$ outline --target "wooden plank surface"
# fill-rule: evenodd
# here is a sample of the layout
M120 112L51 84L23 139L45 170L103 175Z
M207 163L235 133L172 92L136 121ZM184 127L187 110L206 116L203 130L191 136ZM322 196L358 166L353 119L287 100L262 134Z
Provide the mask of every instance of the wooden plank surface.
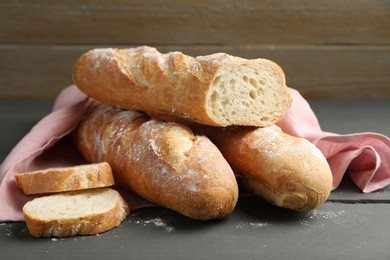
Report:
M252 44L390 44L390 2L385 0L346 0L340 1L270 0L262 1L250 0L240 1L230 0L222 1L216 0L188 1L171 0L167 1L155 0L140 1L122 0L109 1L105 0L94 1L86 0L77 1L67 0L50 1L46 0L22 1L3 0L0 4L0 43L24 43L93 44L174 44L229 44L233 45Z
M204 222L191 220L168 210L160 208L147 208L133 211L127 219L118 227L108 232L93 236L80 236L56 239L37 239L30 236L24 223L0 223L0 241L3 249L0 254L3 259L30 259L34 260L55 259L78 259L83 260L106 259L173 260L212 259L216 260L243 259L289 259L293 260L312 259L328 260L343 259L365 260L370 259L386 260L390 258L389 243L390 225L388 225L389 204L359 204L327 203L319 209L306 213L299 213L285 210L268 205L255 198L245 198L239 200L237 207L229 219Z
M215 52L224 52L248 58L264 57L274 60L285 70L288 84L301 91L304 96L310 98L329 98L390 97L390 0L349 0L341 1L271 0L259 1L251 0L237 1L231 0L221 1L137 0L82 0L77 2L70 0L25 0L19 1L5 0L0 2L0 98L54 98L62 88L72 83L71 76L72 66L81 53L91 48L104 46L108 47L117 46L123 47L145 45L156 46L160 51L177 50L192 55L209 54Z
M156 47L162 52L173 50L181 51L190 55L204 55L216 52L224 52L248 58L268 58L277 62L284 69L288 85L299 90L306 98L343 98L390 97L390 46L367 47L363 46L287 46L248 46L202 46L162 45ZM65 87L72 84L71 71L73 65L81 54L90 49L102 46L90 45L77 46L61 45L0 45L0 94L0 98L53 98ZM118 47L131 47L131 45L114 45Z

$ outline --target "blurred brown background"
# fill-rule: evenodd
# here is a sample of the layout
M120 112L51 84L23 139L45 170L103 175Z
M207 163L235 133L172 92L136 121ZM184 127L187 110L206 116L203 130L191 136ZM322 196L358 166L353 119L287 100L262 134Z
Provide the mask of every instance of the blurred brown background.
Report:
M268 58L274 60L284 69L288 85L299 90L307 98L390 98L390 1L382 0L351 0L335 1L285 0L245 1L223 0L201 1L115 0L81 1L63 0L18 1L4 0L0 2L0 99L9 98L55 98L59 91L72 83L71 72L73 64L82 53L90 49L100 47L132 47L142 45L150 45L163 52L178 50L190 55L203 55L218 52L223 52L248 58Z

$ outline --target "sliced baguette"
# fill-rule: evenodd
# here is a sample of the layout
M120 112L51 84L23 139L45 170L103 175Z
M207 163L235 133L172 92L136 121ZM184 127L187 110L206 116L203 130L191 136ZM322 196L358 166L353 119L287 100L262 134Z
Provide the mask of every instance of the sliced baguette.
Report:
M109 230L119 225L126 217L129 213L129 207L118 192L109 188L94 189L81 191L61 193L38 198L26 203L23 208L23 212L28 229L31 235L35 237L63 237L77 235L91 235L101 233Z
M78 88L95 99L107 104L129 109L144 111L154 117L161 114L175 116L208 125L219 126L237 125L268 126L273 124L281 119L291 104L291 98L286 86L284 71L274 62L266 59L254 59L250 60L221 53L204 56L192 57L179 52L160 53L154 48L143 46L138 48L126 49L94 49L82 55L75 65L73 71L73 79Z
M32 172L22 173L15 175L16 180L19 186L26 195L50 193L80 190L93 188L106 187L110 186L114 184L114 180L111 168L109 164L103 161L102 163L90 164L69 167L53 168Z

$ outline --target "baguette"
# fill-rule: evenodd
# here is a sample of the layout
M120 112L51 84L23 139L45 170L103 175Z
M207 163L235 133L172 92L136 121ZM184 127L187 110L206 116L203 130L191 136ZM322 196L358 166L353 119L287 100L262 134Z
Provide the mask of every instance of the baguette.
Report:
M49 193L53 193L86 189L102 187L107 187L115 184L111 168L109 164L105 162L101 162L103 163L58 168L53 168L31 172L17 174L15 177L18 184L22 191L27 195Z
M274 62L264 59L257 59L249 60L220 53L205 56L191 57L179 52L171 52L163 55L154 48L144 46L131 49L94 49L82 55L75 64L73 70L73 80L79 89L95 99L104 103L128 109L143 111L154 117L160 115L170 115L213 126L243 125L260 126L270 126L281 119L291 104L291 98L286 86L285 76L281 68Z
M206 220L226 217L231 214L236 204L238 196L238 186L233 171L220 152L205 136L195 136L190 129L178 124L151 119L144 113L116 108L103 104L96 104L91 106L85 115L75 133L75 143L81 153L88 161L93 162L107 161L112 167L116 183L153 203L173 210L185 216L195 219Z
M244 185L251 191L265 200L274 205L299 211L309 211L319 206L325 202L330 194L332 187L332 174L329 166L323 154L319 151L317 147L305 139L292 136L283 133L279 127L275 126L262 128L244 127L232 127L224 129L210 128L201 127L192 125L199 131L200 130L208 136L217 146L237 174L241 175L244 181Z
M23 212L28 230L33 237L63 237L77 235L91 235L101 233L109 230L119 225L126 217L129 213L129 209L127 204L118 192L109 188L100 188L84 191L80 191L61 193L42 197L34 199L26 203L23 208Z

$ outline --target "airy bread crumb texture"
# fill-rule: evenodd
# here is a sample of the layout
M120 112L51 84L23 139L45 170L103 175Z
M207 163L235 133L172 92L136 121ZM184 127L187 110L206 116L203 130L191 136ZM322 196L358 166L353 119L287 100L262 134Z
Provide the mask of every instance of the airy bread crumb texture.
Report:
M102 192L94 191L90 191L86 193L65 193L52 196L45 196L27 203L24 209L26 213L36 216L36 218L43 220L52 220L60 218L75 218L84 217L90 214L97 214L105 212L115 205L112 201L115 201L116 194L111 190L108 189Z
M290 97L287 91L282 93L284 88L286 89L284 74L280 68L273 62L265 59L249 60L240 61L237 57L239 61L235 63L228 63L221 67L213 81L207 97L207 108L210 115L223 125L251 125L252 122L262 122L254 125L267 126L277 122L285 113L291 103Z
M129 212L128 206L119 193L113 189L107 188L100 188L90 190L60 193L53 195L37 198L27 202L23 208L23 213L25 217L26 223L31 235L38 237L42 236L47 237L53 236L58 237L70 236L80 234L86 235L99 233L107 231L117 226L125 219Z
M137 48L123 49L94 49L82 55L75 65L73 71L73 78L76 85L80 90L97 100L104 103L128 109L143 111L152 116L174 116L207 125L216 126L242 125L263 127L272 125L284 116L291 104L291 98L286 85L286 79L282 68L273 61L266 59L248 59L237 57L224 53L216 53L208 55L194 57L178 52L161 53L156 49L145 45Z

